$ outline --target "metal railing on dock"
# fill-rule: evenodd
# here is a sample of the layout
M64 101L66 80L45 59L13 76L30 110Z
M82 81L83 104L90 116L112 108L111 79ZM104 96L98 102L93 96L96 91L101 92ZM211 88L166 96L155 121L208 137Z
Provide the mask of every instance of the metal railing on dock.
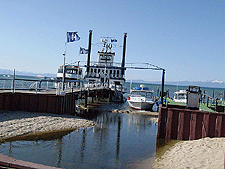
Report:
M203 93L204 94L201 94L200 102L203 104L206 104L207 107L212 109L218 112L224 112L225 110L224 111L225 104L224 100L212 97L208 95Z
M68 80L64 83L56 79L38 79L32 78L28 79L14 78L4 78L0 79L0 91L10 92L23 91L31 91L35 93L45 92L47 91L53 93L55 92L56 95L60 95L64 89L66 91L76 91L83 90L96 89L100 89L109 88L109 86L107 83L97 82L89 82L82 80ZM64 84L64 88L63 89L63 84Z

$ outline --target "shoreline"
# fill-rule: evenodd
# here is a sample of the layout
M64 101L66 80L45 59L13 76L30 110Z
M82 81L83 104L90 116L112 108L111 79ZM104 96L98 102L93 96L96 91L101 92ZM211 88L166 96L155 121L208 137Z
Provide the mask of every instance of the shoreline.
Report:
M203 138L198 140L186 141L180 141L171 146L165 146L159 149L156 153L156 157L152 167L153 168L161 169L162 168L224 168L225 139L225 138L210 138L206 137L208 138Z
M16 137L28 135L42 134L46 133L57 132L69 131L74 130L78 128L89 127L95 125L93 121L85 119L81 117L69 115L61 115L46 113L31 112L17 111L0 111L0 141L2 141L10 139Z

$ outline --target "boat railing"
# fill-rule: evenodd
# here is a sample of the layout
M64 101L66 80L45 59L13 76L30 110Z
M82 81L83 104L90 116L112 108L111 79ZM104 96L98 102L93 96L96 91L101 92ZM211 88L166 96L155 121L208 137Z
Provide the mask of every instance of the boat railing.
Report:
M17 91L28 91L36 93L38 93L46 91L53 93L51 94L61 95L63 90L68 90L72 91L79 90L89 90L90 88L95 89L101 89L110 88L110 86L109 82L104 82L92 81L94 82L83 80L66 80L63 84L62 80L56 79L44 78L46 79L40 79L33 77L29 77L31 78L18 79L20 78L4 78L0 79L0 91L9 91L14 93ZM119 91L117 88L116 89Z
M54 85L54 81L56 81L57 80L49 79L34 79L33 77L31 78L22 79L16 78L4 79L0 79L0 90L12 90L10 91L15 92L17 90L34 90L38 91L43 90L50 90L55 88Z

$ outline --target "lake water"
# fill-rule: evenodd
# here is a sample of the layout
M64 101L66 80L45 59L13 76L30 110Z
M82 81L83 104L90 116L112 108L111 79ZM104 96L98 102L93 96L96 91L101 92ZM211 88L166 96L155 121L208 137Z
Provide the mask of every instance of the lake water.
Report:
M98 124L96 126L87 128L86 129L82 128L76 130L69 133L62 133L56 136L48 135L43 138L37 138L29 140L8 142L0 143L0 153L7 155L14 158L41 164L69 169L80 168L143 168L150 167L155 158L157 125L151 121L151 116L128 114L119 114L111 113L111 110L116 109L128 109L128 103L121 104L109 103L99 108L99 114L92 119ZM173 98L173 91L188 89L184 86L165 86L165 90L169 90L169 96ZM156 95L161 89L161 86L153 84L145 84L150 90L154 90ZM213 92L213 89L207 88L200 88L208 94L212 96ZM224 92L224 89L214 89L214 91ZM126 83L128 94L129 90L130 84ZM139 84L134 84L131 86L139 86Z
M46 137L45 140L38 139L31 141L17 141L1 143L0 148L0 153L7 155L14 158L37 163L58 167L62 167L67 169L71 168L140 168L144 165L146 165L143 161L147 160L148 166L153 162L156 148L156 139L157 125L151 121L151 117L149 116L129 114L121 114L111 113L109 109L127 109L127 104L118 104L110 103L103 106L101 109L106 111L101 111L93 120L98 124L93 127L78 129L65 135L62 135L57 138Z

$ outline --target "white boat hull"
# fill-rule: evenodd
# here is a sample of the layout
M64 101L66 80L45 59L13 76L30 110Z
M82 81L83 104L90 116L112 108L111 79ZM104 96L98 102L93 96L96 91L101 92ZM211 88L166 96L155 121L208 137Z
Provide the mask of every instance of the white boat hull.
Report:
M141 102L136 102L129 100L127 100L130 107L134 109L141 110L152 110L152 108L154 104L154 102L153 101Z

